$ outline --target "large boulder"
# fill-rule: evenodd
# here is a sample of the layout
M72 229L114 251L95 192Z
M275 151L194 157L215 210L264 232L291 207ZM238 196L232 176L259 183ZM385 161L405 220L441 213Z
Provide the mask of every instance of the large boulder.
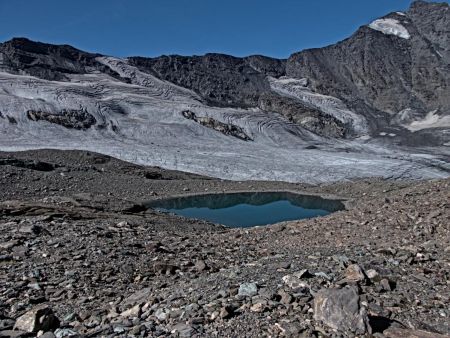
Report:
M344 332L351 332L357 334L362 334L371 333L371 328L369 324L366 308L360 305L360 299L357 287L347 287L340 289L334 288L326 289L322 289L317 292L314 299L314 319L323 322L324 324L337 331Z

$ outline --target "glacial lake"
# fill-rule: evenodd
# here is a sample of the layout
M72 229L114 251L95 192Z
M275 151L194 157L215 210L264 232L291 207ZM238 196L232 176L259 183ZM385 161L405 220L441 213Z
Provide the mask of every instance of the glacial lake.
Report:
M317 196L302 195L286 192L246 192L244 193L231 193L198 195L172 198L168 199L149 202L146 206L165 212L169 212L189 218L200 219L232 227L248 227L271 224L291 220L298 220L320 216L324 216L336 211L345 209L342 201L325 199Z

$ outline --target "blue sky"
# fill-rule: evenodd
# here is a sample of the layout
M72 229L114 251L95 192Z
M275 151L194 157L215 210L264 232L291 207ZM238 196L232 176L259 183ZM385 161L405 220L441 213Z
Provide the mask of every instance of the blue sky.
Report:
M346 38L360 26L392 11L407 10L412 0L219 0L38 0L0 0L0 41L8 40L13 37L27 37L34 40L60 44L69 44L84 50L117 56L157 56L163 54L199 55L209 52L218 52L242 56L253 54L262 54L275 57L288 57L291 53L307 48L324 46Z

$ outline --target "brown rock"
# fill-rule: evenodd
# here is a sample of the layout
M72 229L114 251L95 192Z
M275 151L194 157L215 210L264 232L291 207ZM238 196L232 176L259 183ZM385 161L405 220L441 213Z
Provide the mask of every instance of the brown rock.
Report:
M345 276L348 281L357 282L364 281L365 279L365 275L362 268L357 264L352 264L348 266L345 272Z

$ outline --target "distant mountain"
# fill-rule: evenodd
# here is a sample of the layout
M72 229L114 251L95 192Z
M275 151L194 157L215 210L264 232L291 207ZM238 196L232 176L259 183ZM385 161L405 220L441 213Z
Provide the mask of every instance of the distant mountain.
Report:
M241 58L220 54L187 57L175 55L154 58L134 57L122 59L84 52L67 45L53 45L17 38L0 44L0 149L24 149L40 147L73 148L97 150L129 160L228 178L250 178L323 181L364 176L407 177L433 177L447 174L450 138L450 13L448 4L417 1L406 11L391 13L359 28L350 38L327 47L305 50L282 60L257 55Z

